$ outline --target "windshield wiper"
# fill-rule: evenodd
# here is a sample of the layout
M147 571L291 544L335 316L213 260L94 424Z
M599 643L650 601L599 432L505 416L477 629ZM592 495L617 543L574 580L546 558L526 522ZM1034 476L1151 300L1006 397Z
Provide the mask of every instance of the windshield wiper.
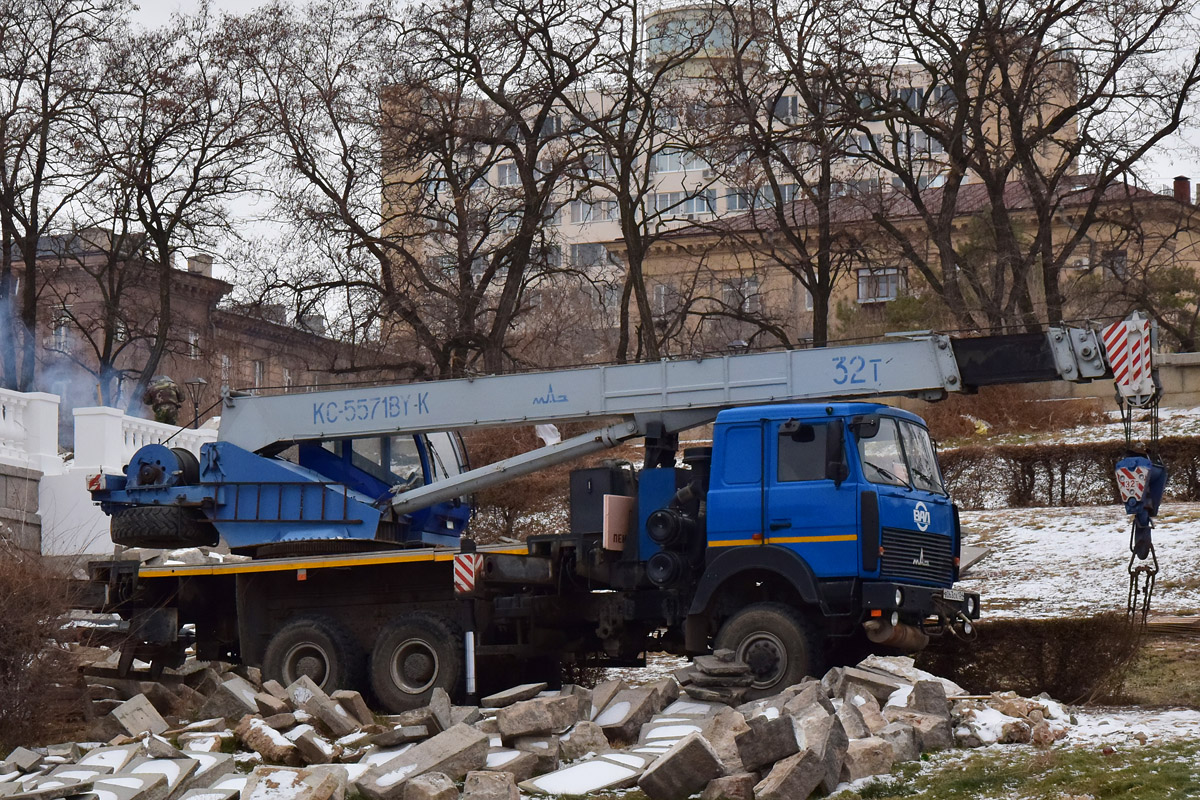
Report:
M898 485L908 486L907 482L902 480L897 476L886 469L872 462L867 461L866 464L874 469L887 480Z

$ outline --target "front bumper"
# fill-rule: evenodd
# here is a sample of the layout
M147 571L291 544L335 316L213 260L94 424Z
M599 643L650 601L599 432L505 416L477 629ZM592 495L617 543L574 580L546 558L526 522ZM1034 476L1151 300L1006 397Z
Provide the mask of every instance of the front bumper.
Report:
M880 581L864 583L862 588L863 606L868 616L874 616L871 611L881 611L885 617L897 611L901 618L921 620L934 616L951 619L962 617L976 621L980 615L980 595L974 592L961 592L963 599L946 598L944 593L959 591L942 588L893 582ZM896 602L899 591L900 603Z

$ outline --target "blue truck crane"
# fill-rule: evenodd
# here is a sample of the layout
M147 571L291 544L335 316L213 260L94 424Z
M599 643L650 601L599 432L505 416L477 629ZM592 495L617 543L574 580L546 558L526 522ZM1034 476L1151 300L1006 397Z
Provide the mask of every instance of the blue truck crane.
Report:
M956 589L962 544L957 509L946 491L928 430L919 416L865 399L901 395L933 400L990 384L1061 380L1083 382L1111 375L1096 330L1064 327L1041 333L960 338L924 332L864 345L746 354L268 396L227 395L217 442L203 445L198 458L185 450L150 444L135 453L122 475L96 475L89 483L119 545L164 548L224 544L250 561L157 567L121 559L91 564L91 580L105 589L101 610L118 612L130 622L122 667L142 658L158 669L180 663L186 648L195 646L197 657L245 662L286 683L305 673L325 688L365 688L393 712L423 704L437 686L460 696L531 679L557 680L561 664L637 665L650 650L692 655L729 647L752 668L748 697L768 695L813 673L850 647L919 649L933 633L971 634L980 596ZM471 493L638 437L646 441L642 467L611 462L570 472L570 529L517 544L478 546L470 539ZM490 465L469 469L457 433L470 428L591 421L594 430ZM713 446L679 449L679 432L711 423Z

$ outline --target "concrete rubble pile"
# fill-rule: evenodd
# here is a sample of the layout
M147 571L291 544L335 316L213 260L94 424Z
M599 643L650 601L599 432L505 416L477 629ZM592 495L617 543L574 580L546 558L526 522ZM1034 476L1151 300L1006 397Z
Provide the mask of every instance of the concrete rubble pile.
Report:
M0 800L340 800L356 794L371 800L515 800L523 795L574 795L636 787L653 800L678 800L699 793L704 800L797 800L829 792L842 783L889 773L896 762L919 759L924 752L1008 742L1050 743L1066 735L1067 713L1055 701L1006 695L959 699L965 693L953 683L914 669L911 659L871 657L856 667L832 668L821 680L809 679L773 697L734 705L748 687L712 681L698 685L730 699L727 704L683 695L672 677L639 688L608 680L589 690L574 685L552 692L543 684L522 685L482 699L479 707L453 705L445 693L436 689L428 706L391 716L373 715L357 691L325 692L305 676L286 687L261 677L256 669L190 662L155 683L91 678L98 714L92 730L102 742L15 749L0 764ZM742 679L733 657L723 653L695 665L701 675Z

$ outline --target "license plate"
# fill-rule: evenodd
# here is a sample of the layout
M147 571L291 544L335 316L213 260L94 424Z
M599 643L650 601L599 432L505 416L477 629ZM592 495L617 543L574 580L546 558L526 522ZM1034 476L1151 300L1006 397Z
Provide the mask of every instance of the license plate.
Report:
M954 589L945 589L943 592L943 598L948 601L963 601L965 598L965 594L963 591Z

